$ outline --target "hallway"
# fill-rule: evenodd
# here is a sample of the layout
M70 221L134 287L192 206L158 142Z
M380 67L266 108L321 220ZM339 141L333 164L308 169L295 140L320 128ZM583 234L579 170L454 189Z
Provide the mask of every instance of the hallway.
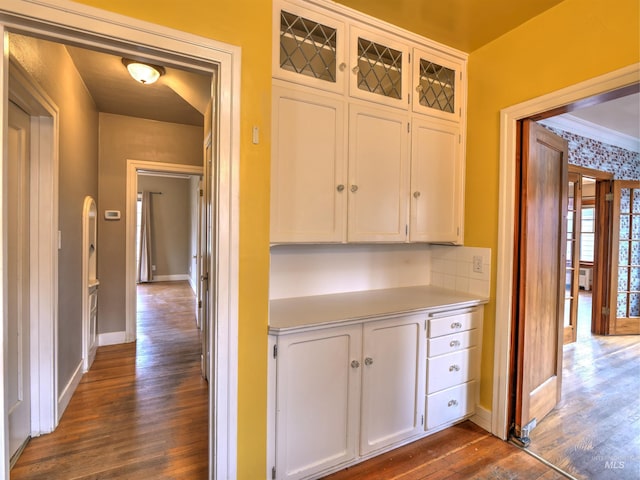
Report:
M99 348L92 369L84 375L56 431L31 440L11 472L11 479L49 480L94 479L118 479L137 480L178 478L188 480L207 479L208 461L208 386L200 375L200 341L195 322L195 299L188 282L163 282L138 285L137 342Z

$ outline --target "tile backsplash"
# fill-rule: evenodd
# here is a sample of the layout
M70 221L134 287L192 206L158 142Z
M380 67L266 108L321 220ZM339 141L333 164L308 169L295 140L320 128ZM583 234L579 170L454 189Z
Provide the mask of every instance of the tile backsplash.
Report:
M490 294L491 262L491 248L441 246L433 245L431 249L431 285L481 296L488 298ZM480 268L481 272L474 271L474 257Z

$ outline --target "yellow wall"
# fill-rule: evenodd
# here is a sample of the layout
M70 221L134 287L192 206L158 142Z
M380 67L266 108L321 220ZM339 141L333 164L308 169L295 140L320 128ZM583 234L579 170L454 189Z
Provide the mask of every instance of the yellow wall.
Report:
M239 334L238 478L252 480L266 477L266 384L269 244L268 239L269 227L270 149L271 21L271 0L191 0L187 2L172 0L80 0L84 4L242 47L240 171ZM251 144L251 126L260 126L260 145Z
M482 369L481 404L490 410L492 401L493 361L495 310L495 275L496 259L501 254L497 250L499 158L499 110L523 102L634 63L639 62L639 23L640 13L638 0L618 0L614 3L601 0L566 0L560 4L489 44L471 53L469 60L469 86L465 240L468 245L493 248L492 302L486 308Z
M241 169L240 206L239 377L238 478L250 480L264 478L266 441L266 343L268 283L269 147L271 31L271 2L267 0L191 0L188 4L167 0L80 0L83 3L242 47ZM497 254L498 194L498 114L500 109L638 61L638 0L617 0L615 4L601 0L566 0L561 4L501 38L471 54L469 65L469 105L467 163L466 243L472 246L487 246L493 249L494 272ZM492 398L493 344L495 309L493 301L488 305L483 358L481 404L490 409ZM250 131L253 125L261 126L261 145L251 145ZM496 292L494 274L492 291Z

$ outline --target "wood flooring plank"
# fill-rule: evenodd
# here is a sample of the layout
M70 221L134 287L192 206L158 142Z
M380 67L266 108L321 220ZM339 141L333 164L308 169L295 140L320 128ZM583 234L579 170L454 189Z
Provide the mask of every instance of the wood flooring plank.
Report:
M208 385L200 375L200 338L195 322L195 299L187 282L164 282L139 286L138 321L138 338L136 343L99 347L92 369L84 375L56 431L31 440L11 472L11 479L50 480L126 479L130 480L167 479L193 480L206 479L208 470Z

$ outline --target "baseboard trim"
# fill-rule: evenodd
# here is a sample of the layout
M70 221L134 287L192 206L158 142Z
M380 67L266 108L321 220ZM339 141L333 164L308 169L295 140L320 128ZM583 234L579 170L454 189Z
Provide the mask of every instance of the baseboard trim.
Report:
M117 344L126 343L126 331L121 331L119 332L113 332L103 333L98 335L98 345L101 346L113 345Z
M153 276L152 282L175 281L190 281L190 276L187 274L174 274L170 275L161 275Z
M76 389L82 378L83 374L83 362L81 361L74 372L71 378L60 395L58 399L58 422L59 422L69 403Z
M477 405L475 414L470 418L470 422L471 421L480 427L489 432L491 432L492 420L492 412L484 407Z

